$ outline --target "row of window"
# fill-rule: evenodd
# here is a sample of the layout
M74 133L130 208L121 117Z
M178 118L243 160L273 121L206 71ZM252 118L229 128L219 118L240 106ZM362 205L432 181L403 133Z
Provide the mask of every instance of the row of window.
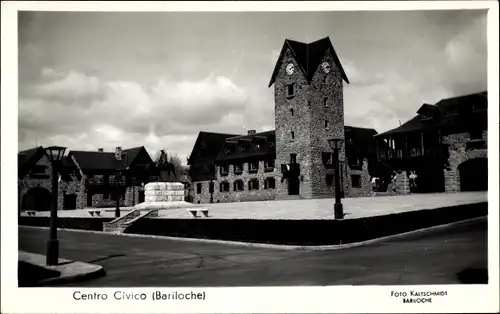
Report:
M260 181L256 178L252 178L247 183L247 187L249 191L255 190L259 190ZM275 180L273 177L269 177L264 180L264 189L275 189ZM233 191L244 191L245 189L244 182L239 179L233 182L233 188L232 186ZM219 192L230 192L230 184L227 180L219 183ZM201 195L202 191L202 183L196 183L196 193ZM215 184L211 181L209 184L209 193L215 192L214 188Z
M259 190L259 181L256 177L247 181L247 186L249 191L255 190ZM351 186L354 188L361 188L361 175L351 175ZM269 177L264 180L264 189L275 189L275 178ZM239 179L233 182L233 191L245 191L244 182ZM219 192L230 192L230 184L227 180L219 183ZM331 187L334 183L334 174L326 174L326 184ZM202 183L196 183L196 193L201 195L202 191ZM215 192L214 187L215 184L212 181L209 185L209 193Z
M259 166L259 161L252 161L248 162L248 172L250 173L254 173L258 172ZM264 170L268 172L274 170L275 165L275 161L276 160L273 159L269 160L264 160ZM235 163L233 164L234 174L237 175L242 174L244 167L244 163L240 162L241 163ZM224 164L220 166L219 167L219 172L221 176L227 176L229 173L229 164Z

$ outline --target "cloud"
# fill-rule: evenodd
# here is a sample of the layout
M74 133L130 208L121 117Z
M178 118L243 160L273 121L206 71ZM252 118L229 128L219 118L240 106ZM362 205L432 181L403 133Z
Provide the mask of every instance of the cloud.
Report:
M39 83L35 84L19 98L19 124L22 142L20 146L32 146L33 141L51 143L70 146L74 149L81 149L83 144L73 139L81 139L84 134L89 137L93 147L108 147L129 145L133 142L143 146L145 138L147 144L165 147L169 144L160 142L172 135L184 135L192 137L205 127L215 129L222 123L225 130L238 130L243 117L242 113L248 105L250 99L246 91L224 76L211 76L197 81L176 81L166 78L147 86L134 81L102 81L95 77L73 70L63 73L46 67L41 74ZM130 139L137 136L137 142ZM193 143L185 143L187 147Z

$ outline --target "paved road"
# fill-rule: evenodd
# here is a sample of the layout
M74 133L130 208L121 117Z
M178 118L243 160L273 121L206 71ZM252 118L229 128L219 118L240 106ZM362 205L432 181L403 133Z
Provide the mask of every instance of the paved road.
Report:
M90 286L113 287L146 286L176 287L183 286L249 286L320 285L382 285L415 284L460 284L457 273L470 268L487 269L487 225L486 220L466 225L372 245L336 251L293 251L168 240L63 231L59 231L61 258L84 261L102 265L108 273L103 278L70 284L66 286ZM19 227L19 246L21 250L44 254L48 230Z

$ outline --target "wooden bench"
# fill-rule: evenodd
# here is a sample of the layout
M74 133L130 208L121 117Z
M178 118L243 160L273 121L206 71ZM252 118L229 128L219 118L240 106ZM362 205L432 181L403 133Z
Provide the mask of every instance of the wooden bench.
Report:
M99 210L88 210L88 212L89 212L91 216L100 216L101 211Z
M207 208L197 208L193 209L187 209L195 218L198 217L198 213L202 213L204 217L208 217L209 209Z
M27 216L35 216L36 215L36 211L27 211L25 212L29 215Z

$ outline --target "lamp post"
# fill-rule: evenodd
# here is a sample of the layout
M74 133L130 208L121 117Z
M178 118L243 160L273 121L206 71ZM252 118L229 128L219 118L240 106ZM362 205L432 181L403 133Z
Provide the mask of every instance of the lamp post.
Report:
M343 139L329 139L328 142L330 146L334 152L334 156L335 178L335 192L334 215L334 219L343 219L344 216L343 211L343 205L341 202L340 176L339 153L339 147L338 143Z
M63 158L66 148L57 146L51 146L46 148L46 154L51 164L52 172L52 180L51 184L52 192L52 204L50 216L50 230L49 239L47 243L47 249L46 264L50 266L58 264L59 254L59 243L57 237L57 209L58 201L57 203L58 195L58 175L59 167Z

